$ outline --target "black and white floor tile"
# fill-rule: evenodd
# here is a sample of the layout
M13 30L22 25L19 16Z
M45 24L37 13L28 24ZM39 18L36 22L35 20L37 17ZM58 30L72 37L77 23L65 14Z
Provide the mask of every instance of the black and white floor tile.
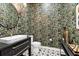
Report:
M51 47L41 46L37 48L33 48L32 46L32 50L31 55L34 56L60 56L60 49ZM28 51L25 51L24 54L26 56L28 56ZM62 50L61 49L61 54L64 54L65 55L64 51ZM38 51L34 50L37 49L38 49Z

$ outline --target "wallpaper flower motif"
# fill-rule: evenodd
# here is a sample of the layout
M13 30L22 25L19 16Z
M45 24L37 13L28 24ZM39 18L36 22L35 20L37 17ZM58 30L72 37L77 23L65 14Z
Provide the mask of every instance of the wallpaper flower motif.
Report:
M31 35L30 34L34 35L34 39L35 41L39 41L43 44L42 45L46 46L59 47L59 43L58 40L62 39L63 33L63 27L66 26L67 26L69 33L70 36L69 36L72 41L72 39L76 41L75 42L79 44L79 36L78 32L79 33L76 29L75 27L76 25L76 20L75 16L76 17L75 13L76 7L77 4L62 4L58 3L44 4L36 3L38 4L32 3L26 5L28 6L24 7L23 6L24 10L20 15L18 15L16 10L12 4L8 4L4 3L6 4L0 4L0 22L2 22L6 21L7 18L8 25L10 22L11 26L7 25L10 27L13 26L17 26L15 27L15 31L12 33L13 35L18 34L27 34ZM9 32L7 32L11 30L8 30L6 31L5 28L1 27L0 26L0 31L1 35L4 35L1 37L5 36L9 36L10 34L8 35L6 32L10 33ZM52 41L50 42L49 38L50 39L51 37ZM18 20L18 23L15 22L17 22ZM6 24L5 22L4 25ZM19 20L18 19L19 16ZM12 29L11 32L12 31L13 31Z

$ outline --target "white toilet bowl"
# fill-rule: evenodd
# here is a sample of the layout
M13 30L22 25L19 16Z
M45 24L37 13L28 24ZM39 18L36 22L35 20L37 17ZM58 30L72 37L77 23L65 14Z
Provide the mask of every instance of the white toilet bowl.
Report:
M34 53L38 53L39 52L39 48L41 45L41 43L36 41L35 41L31 43L32 47L32 52Z

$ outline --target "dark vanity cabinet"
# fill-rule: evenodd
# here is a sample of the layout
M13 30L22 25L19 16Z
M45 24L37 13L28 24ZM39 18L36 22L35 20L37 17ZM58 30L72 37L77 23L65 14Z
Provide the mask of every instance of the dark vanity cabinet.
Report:
M68 56L74 56L73 52L69 49L68 45L62 40L60 40L60 50L62 48L64 51L67 57Z
M0 56L22 56L25 51L28 50L29 54L28 52L29 56L31 56L31 38L29 37L27 38L12 44L8 44L2 43L0 41Z
M79 56L79 52L77 53L76 53L69 47L70 46L63 41L65 40L60 40L60 50L62 48L64 51L67 57L68 56Z

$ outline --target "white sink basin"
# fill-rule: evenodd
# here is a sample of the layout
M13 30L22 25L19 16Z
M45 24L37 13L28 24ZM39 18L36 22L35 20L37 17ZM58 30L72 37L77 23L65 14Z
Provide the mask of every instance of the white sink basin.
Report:
M24 39L27 38L27 35L17 35L8 37L0 38L0 42L8 44L11 44Z

